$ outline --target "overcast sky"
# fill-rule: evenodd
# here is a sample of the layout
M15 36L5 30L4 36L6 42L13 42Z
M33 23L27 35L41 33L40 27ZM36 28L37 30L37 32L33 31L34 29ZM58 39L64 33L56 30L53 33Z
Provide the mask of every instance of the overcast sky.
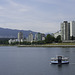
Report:
M69 21L75 20L75 0L0 0L0 27L6 28L17 29L30 30L39 32L50 33L55 32L59 30L60 30L60 23L66 20Z

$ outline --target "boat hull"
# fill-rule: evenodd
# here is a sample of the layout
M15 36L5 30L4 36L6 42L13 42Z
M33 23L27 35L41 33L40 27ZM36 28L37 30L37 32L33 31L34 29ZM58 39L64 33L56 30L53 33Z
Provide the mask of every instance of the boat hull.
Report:
M51 64L60 64L60 63L57 62L59 61L51 61ZM69 63L69 61L62 61L61 64L70 64Z

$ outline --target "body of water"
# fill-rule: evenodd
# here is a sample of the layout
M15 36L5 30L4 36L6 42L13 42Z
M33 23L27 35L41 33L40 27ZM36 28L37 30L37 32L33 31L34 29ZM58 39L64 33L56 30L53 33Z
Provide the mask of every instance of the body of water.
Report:
M75 48L56 48L40 47L13 47L9 46L11 47L6 46L8 47L2 46L4 47L0 47L0 75L74 75L75 73ZM51 57L56 57L56 55L62 55L66 57L70 57L69 58L70 63L68 64L64 64L60 66L52 64L50 64Z

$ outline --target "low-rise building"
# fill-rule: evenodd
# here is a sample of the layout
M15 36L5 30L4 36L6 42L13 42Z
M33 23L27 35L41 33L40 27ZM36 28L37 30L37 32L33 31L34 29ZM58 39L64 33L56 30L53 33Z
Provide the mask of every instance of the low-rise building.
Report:
M17 42L19 42L18 39L11 39L7 41L9 42L7 43L11 44Z

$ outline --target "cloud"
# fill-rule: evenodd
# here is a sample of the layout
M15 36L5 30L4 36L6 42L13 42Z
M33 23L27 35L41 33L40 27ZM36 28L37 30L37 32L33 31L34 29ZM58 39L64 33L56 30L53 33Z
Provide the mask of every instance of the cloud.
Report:
M5 7L4 5L0 6L0 11L1 9L0 14L1 18L0 19L1 19L7 20L3 22L7 22L6 21L8 22L9 18L10 19L13 21L20 19L22 19L23 18L24 20L24 16L25 14L23 13L28 12L31 10L31 7L24 5L18 3L13 1L14 0L5 0L7 1L7 5ZM7 18L8 19L6 19L6 18Z
M7 0L9 4L13 5L14 6L18 6L18 4L12 0Z
M45 23L45 22L29 22L29 23L28 22L23 22L23 23L2 23L2 24L0 23L0 25L1 27L4 26L4 28L20 29L20 30L23 29L23 30L31 30L32 29L33 31L42 32L42 33L47 33L47 32L50 32L51 33L52 32L58 31L58 28L60 28L59 24L58 26L56 26L57 24L56 23L51 23L51 22L50 23ZM54 31L54 30L56 30ZM54 26L55 26L55 27Z
M0 10L3 10L5 8L1 6L0 5Z
M75 11L73 7L75 6L74 2L75 2L74 0L61 0L63 1L57 0L58 1L52 0L21 0L23 1L19 0L0 0L0 25L1 27L5 27L13 29L15 28L16 29L31 30L43 32L55 32L59 30L60 30L60 23L65 20L74 20L75 16Z
M18 11L25 12L29 10L27 9L25 9L23 8Z
M58 4L56 3L60 2L60 0L54 1L56 0L31 0L34 1L40 2L43 3L47 4L45 3L50 4Z

